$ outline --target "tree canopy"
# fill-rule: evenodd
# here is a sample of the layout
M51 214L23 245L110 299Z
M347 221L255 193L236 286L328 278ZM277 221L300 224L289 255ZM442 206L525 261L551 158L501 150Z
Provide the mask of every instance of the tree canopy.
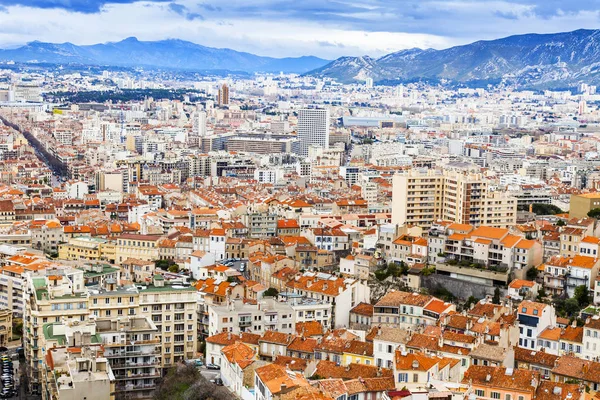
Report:
M222 386L217 386L206 379L195 366L191 365L178 364L169 370L167 374L162 380L155 393L154 400L229 400L233 397L228 390Z

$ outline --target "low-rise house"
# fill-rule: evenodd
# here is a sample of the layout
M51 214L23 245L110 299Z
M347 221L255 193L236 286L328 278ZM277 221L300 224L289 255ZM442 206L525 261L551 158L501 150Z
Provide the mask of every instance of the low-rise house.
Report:
M600 390L600 363L594 361L586 360L579 358L574 355L565 355L558 358L553 369L551 371L551 375L550 379L553 381L563 383L570 383L574 381L579 382L590 388L590 390L595 392Z
M254 386L255 400L272 400L287 399L286 395L290 394L299 388L304 388L310 386L307 380L299 373L290 371L281 365L273 364L267 364L256 369ZM290 397L291 398L298 398L298 396Z
M507 368L503 367L477 366L472 365L465 373L462 383L468 385L470 393L474 395L476 399L504 399L533 400L541 378L539 373L535 371Z
M396 387L401 388L406 387L410 390L421 390L428 389L429 383L433 380L438 380L446 382L458 382L460 375L460 360L427 355L423 353L417 352L411 353L396 351L394 367L394 376L396 379Z
M405 330L387 327L373 327L375 334L373 337L373 345L375 362L375 366L392 369L393 367L395 356L397 350L405 351L406 349L405 345L409 340L411 335L409 331Z
M246 344L240 342L236 342L221 349L222 354L221 377L225 385L240 398L244 393L244 389L254 387L254 372L257 366L254 364L264 365L264 362L258 361L256 359L257 354Z
M272 331L266 331L259 340L259 355L261 359L269 361L280 355L287 355L287 347L293 341L293 336L288 334Z
M364 302L363 301L350 310L350 329L362 330L366 330L370 329L372 322L374 307L372 304Z
M538 293L540 285L536 282L527 280L519 279L513 279L508 286L508 291L507 296L513 300L517 301L521 301L525 299L535 299Z
M526 301L521 302L517 308L517 316L519 323L520 336L519 339L519 346L532 349L536 349L538 335L548 327L556 326L556 317L554 308L550 305L526 300Z
M598 356L600 353L600 316L596 316L586 319L585 324L583 328L584 333L582 339L582 355L584 359L591 360L597 360Z
M550 379L551 370L553 369L559 357L559 356L543 351L535 351L515 346L514 349L514 357L515 365L517 368L530 370L539 372L542 378L547 380Z

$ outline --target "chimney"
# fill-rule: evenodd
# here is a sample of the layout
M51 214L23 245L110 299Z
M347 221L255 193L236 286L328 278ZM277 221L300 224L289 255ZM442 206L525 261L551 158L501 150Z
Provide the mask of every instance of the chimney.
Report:
M280 387L280 391L282 392L286 390L287 389L287 385L285 384L281 384Z

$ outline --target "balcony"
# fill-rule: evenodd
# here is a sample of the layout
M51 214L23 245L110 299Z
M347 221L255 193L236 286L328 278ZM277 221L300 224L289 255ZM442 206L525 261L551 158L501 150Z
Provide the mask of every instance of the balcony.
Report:
M155 378L159 378L161 373L155 372L151 373L130 374L116 375L115 374L115 379L118 380L138 379Z
M157 360L153 362L131 363L117 363L111 364L111 368L114 369L128 369L142 367L158 367L160 363Z
M250 327L252 324L252 320L240 320L239 323L239 327Z
M114 389L118 392L127 391L144 390L153 389L157 386L153 383L151 384L146 384L126 385L121 385L117 384Z

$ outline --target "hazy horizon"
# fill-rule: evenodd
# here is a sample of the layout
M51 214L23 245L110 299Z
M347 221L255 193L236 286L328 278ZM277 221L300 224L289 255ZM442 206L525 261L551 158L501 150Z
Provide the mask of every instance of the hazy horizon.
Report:
M478 1L468 0L411 0L399 2L385 0L307 1L264 0L232 1L227 5L211 0L200 3L192 0L163 1L108 0L67 2L60 0L0 0L0 48L16 47L35 40L56 43L70 42L79 45L115 42L134 36L143 41L154 41L167 39L180 39L211 47L226 48L272 57L294 57L309 55L332 59L345 55L351 56L366 55L376 57L403 49L416 47L440 49L482 40L496 39L517 34L534 33L549 33L598 28L600 1L596 0L565 2L561 1L523 0Z

